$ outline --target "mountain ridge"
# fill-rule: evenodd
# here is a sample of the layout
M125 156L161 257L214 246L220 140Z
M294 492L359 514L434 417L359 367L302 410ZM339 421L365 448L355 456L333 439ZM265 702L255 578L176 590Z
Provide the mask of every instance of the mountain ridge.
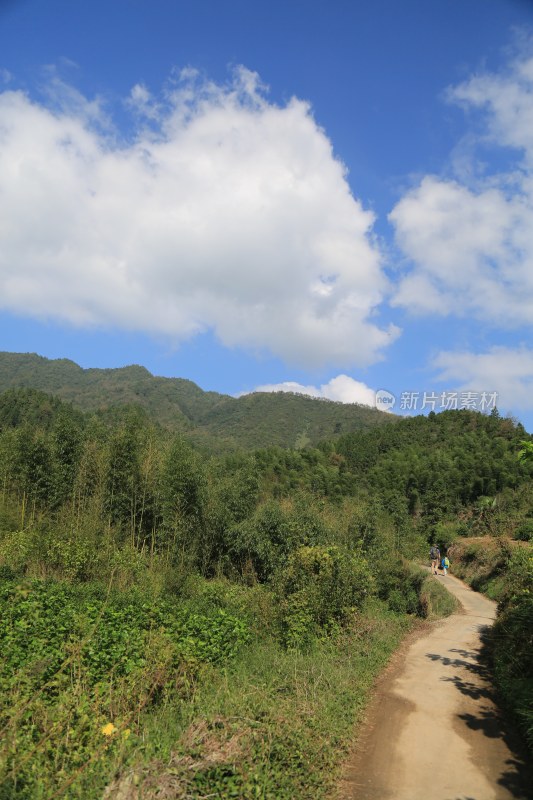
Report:
M0 352L0 392L13 388L30 388L52 394L86 412L104 412L122 405L140 405L155 422L170 430L183 433L199 445L211 448L217 439L217 449L254 448L274 445L299 449L309 445L316 445L320 440L394 421L394 416L360 404L346 404L300 394L283 392L265 393L256 392L236 397L212 391L205 391L190 379L155 376L144 366L137 364L116 368L83 368L68 358L50 359L34 353Z

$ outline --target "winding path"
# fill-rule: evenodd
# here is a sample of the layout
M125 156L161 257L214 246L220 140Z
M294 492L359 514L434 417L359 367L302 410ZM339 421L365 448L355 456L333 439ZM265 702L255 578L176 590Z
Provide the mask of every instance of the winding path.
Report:
M494 702L491 683L480 656L483 646L483 633L495 618L496 604L472 590L456 578L449 575L433 579L442 581L461 603L462 611L432 624L430 630L411 638L384 675L356 750L346 768L339 796L345 800L533 800L533 777L517 742L505 724Z

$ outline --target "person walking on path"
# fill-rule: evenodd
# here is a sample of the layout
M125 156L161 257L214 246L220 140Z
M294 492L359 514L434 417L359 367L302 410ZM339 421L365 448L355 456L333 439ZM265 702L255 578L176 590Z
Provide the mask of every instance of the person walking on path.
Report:
M441 563L441 567L443 571L444 576L446 576L447 575L447 571L450 565L450 563L448 558L446 555L442 558Z
M433 544L430 549L430 557L432 573L435 575L438 575L438 567L440 563L440 551L437 545Z

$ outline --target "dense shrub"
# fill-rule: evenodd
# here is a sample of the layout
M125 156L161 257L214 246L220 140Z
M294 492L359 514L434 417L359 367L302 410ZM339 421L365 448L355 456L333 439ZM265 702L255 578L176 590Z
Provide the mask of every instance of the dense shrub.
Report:
M360 608L373 589L373 580L367 563L362 557L335 546L303 546L290 554L286 565L280 572L275 581L276 590L281 600L281 621L284 640L288 646L298 646L307 642L321 630L326 630L337 623L342 623L355 609Z
M533 520L529 519L520 524L516 530L514 536L515 539L523 541L533 541Z
M0 745L0 783L9 798L41 798L39 785L54 786L87 767L100 769L96 762L106 749L126 746L126 738L141 714L168 699L187 698L203 670L220 663L227 664L250 638L246 620L219 607L202 614L182 603L146 602L140 595L110 593L96 586L74 587L64 583L37 581L19 584L10 581L0 585L0 646L3 656L0 666L0 726L5 734ZM89 779L92 768L86 770Z
M507 706L511 709L525 733L532 751L533 749L533 598L530 593L515 604L508 606L499 616L493 630L493 654L495 675L498 686Z
M276 605L274 595L266 586L256 583L250 586L230 581L225 578L207 580L197 574L189 576L182 587L180 597L183 606L196 613L209 617L222 610L245 621L251 633L255 638L259 637L263 638L272 636L276 628Z
M420 613L420 593L427 575L423 570L414 569L404 560L398 556L390 558L385 562L376 565L377 576L378 594L381 599L386 600L392 610L404 613L415 614Z
M533 549L529 543L485 539L477 542L466 542L460 547L454 547L454 569L474 587L482 590L498 601L498 615L491 637L495 681L502 700L518 721L533 749Z
M493 656L496 681L505 702L514 714L525 733L532 751L533 749L533 549L526 545L517 545L507 563L505 587L500 596L498 617L493 632Z
M231 657L248 638L247 626L243 620L221 608L215 609L208 615L192 611L184 606L166 601L147 602L136 594L105 594L102 588L86 586L84 592L65 583L33 581L26 584L4 583L0 589L0 640L4 657L2 669L6 675L23 666L28 666L38 659L46 668L36 679L47 678L60 668L65 655L65 647L79 644L80 667L90 682L95 683L105 678L107 671L113 669L115 676L129 673L144 662L145 636L158 629L173 645L176 666L183 660L219 662Z

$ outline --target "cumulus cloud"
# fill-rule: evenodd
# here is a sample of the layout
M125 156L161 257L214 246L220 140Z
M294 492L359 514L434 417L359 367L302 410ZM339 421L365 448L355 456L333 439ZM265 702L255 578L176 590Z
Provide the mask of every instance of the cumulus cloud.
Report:
M479 147L498 145L509 149L512 157L506 172L488 174L485 164L474 160L470 169L462 169L461 179L446 179L436 176L426 176L402 198L390 214L399 247L412 263L412 269L401 279L393 302L419 313L468 314L486 322L509 326L532 323L533 317L533 56L524 54L510 65L505 74L485 74L476 76L448 92L448 98L481 115L482 128L475 136L469 133L469 144L475 141Z
M125 142L103 110L101 101L87 100L52 75L50 96L40 102L19 91L0 91L0 307L35 317L59 319L78 326L113 326L168 336L176 342L212 329L224 345L264 350L303 366L370 364L398 334L396 327L381 328L373 317L387 290L379 248L373 236L373 217L350 192L344 166L333 154L331 142L314 120L308 103L294 98L282 107L269 102L257 76L241 67L228 85L220 86L200 79L193 69L182 72L157 99L141 83L133 88L127 102L136 129Z
M311 385L303 385L296 382L285 382L277 384L270 384L257 387L255 392L286 392L302 394L312 397L325 399L350 404L356 403L361 405L376 406L376 392L365 384L346 375L342 374L332 378L329 382L318 387Z
M494 346L484 353L476 353L467 351L457 352L441 352L434 358L433 367L438 371L437 379L453 384L459 391L498 392L498 406L507 411L523 411L533 409L533 350L526 347L512 348L501 346Z

